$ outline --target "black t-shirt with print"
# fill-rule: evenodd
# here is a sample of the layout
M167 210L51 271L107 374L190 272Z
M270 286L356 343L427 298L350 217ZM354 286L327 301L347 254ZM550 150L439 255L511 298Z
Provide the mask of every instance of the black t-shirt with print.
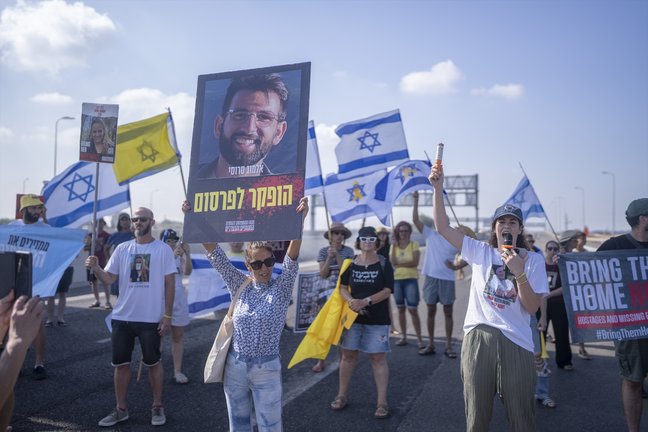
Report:
M624 234L619 236L613 237L607 240L601 244L597 251L622 250L629 250L638 249L634 243ZM644 248L648 248L648 242L636 242Z
M546 271L548 280L548 284L550 292L555 290L561 288L562 285L559 270L558 264L546 264ZM564 299L562 295L559 295L548 298L548 303L564 303Z
M349 267L341 276L341 284L349 287L352 297L356 299L363 299L379 292L388 287L393 292L394 277L393 274L393 268L389 262L385 260L384 269L380 262L372 264L367 267L353 263ZM391 325L389 310L389 298L380 302L367 307L364 314L359 314L354 323L372 325Z

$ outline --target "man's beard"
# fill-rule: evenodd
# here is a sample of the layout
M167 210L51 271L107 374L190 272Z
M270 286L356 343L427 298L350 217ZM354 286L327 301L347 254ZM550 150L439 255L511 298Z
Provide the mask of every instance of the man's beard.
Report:
M246 136L246 134L241 133L235 134L228 138L223 133L219 139L219 148L221 156L227 161L230 166L245 166L254 165L260 162L269 152L272 145L267 145L263 144L260 138L255 139L254 142L255 147L252 153L247 153L237 150L235 142L237 138Z
M38 213L34 214L25 209L24 212L24 216L25 222L32 224L38 222L40 215L40 213Z
M143 227L143 228L134 230L134 233L136 237L142 237L150 233L151 231L151 226L152 225L148 224Z

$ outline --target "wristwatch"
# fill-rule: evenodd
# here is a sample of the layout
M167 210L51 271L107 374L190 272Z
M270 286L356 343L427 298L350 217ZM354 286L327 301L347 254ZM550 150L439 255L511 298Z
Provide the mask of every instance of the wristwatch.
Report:
M372 305L372 301L371 297L368 297L364 299L368 302L369 307L370 306Z

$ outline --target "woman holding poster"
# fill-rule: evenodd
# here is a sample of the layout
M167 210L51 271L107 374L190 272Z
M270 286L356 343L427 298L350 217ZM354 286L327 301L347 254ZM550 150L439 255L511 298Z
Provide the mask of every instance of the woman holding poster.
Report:
M464 338L461 355L461 373L463 382L467 431L477 431L488 430L492 412L493 398L497 394L502 398L512 431L526 431L535 430L534 388L535 384L534 349L530 324L530 315L535 313L548 289L544 260L540 254L529 251L524 235L522 211L517 207L509 204L497 208L492 221L492 232L489 244L472 239L456 229L450 227L443 200L443 167L439 164L433 167L429 179L434 188L434 216L439 234L460 251L463 259L472 266L472 278L464 328ZM503 295L494 288L502 285L495 270L503 268L507 285L511 283L517 295Z
M245 263L251 278L251 283L247 284L248 276L236 268L217 243L204 243L209 262L220 273L233 299L240 288L244 290L239 294L232 316L234 326L232 339L224 373L224 386L231 432L251 431L251 416L254 411L259 431L282 431L282 386L279 344L298 271L297 261L302 239L290 241L283 263L282 275L272 280L275 258L268 242L251 242L245 252ZM308 212L308 199L302 197L296 210L304 219ZM186 213L192 209L186 200L181 209Z

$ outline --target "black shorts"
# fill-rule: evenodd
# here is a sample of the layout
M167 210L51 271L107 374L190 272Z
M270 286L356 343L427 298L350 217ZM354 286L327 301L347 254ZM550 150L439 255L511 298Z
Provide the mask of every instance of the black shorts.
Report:
M147 366L153 366L159 362L161 357L160 349L161 337L158 331L158 323L131 322L116 320L111 320L112 332L111 338L112 342L112 365L117 366L129 364L131 360L135 337L139 339L143 357L143 363Z
M73 279L74 269L71 265L64 272L58 284L57 288L56 293L67 293L71 284Z

